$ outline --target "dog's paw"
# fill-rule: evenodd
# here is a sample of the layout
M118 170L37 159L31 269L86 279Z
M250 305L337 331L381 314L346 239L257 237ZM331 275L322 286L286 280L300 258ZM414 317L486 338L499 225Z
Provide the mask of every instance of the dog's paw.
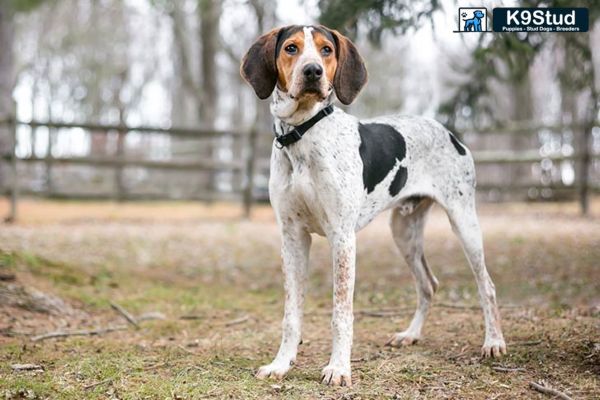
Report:
M406 332L401 332L394 334L386 344L386 346L395 347L401 347L405 346L412 345L418 342L420 336L404 331Z
M273 362L273 363L260 367L258 371L255 375L256 378L261 379L265 379L269 378L272 379L281 380L286 375L290 368L293 363L292 362L288 363L283 363Z
M322 370L321 377L321 383L332 386L345 386L349 387L352 386L351 373L350 368L343 368L341 367L328 365Z
M484 358L495 358L502 357L500 356L507 353L505 341L502 339L486 339L481 351L481 356Z

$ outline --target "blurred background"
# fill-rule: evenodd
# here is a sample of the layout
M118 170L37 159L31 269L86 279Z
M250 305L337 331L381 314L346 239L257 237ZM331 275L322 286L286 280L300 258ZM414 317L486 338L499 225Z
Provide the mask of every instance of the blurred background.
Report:
M593 2L554 0L495 1L409 0L313 0L305 2L293 0L3 0L0 4L0 152L3 156L0 186L15 204L21 196L79 199L168 199L244 201L246 213L253 202L267 200L268 162L272 139L268 101L259 101L239 76L239 60L259 34L280 25L321 23L339 30L355 40L367 63L371 80L349 112L364 118L388 113L418 114L436 118L455 132L473 151L477 162L479 194L484 201L579 201L582 213L589 209L589 196L600 189L600 128L597 123L600 85L600 7ZM460 34L457 30L459 6L486 6L490 12L496 6L590 6L590 33Z

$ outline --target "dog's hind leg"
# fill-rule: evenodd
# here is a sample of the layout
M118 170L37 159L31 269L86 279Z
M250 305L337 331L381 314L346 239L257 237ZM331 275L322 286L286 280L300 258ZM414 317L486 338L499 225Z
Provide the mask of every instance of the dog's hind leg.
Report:
M461 198L453 200L445 206L452 228L461 241L464 250L476 280L481 304L483 309L485 321L485 340L482 350L482 357L498 357L507 351L500 324L500 317L496 301L496 294L495 287L488 273L485 262L483 246L482 235L475 207L475 193L474 188L471 192L463 191Z
M386 344L395 347L412 344L420 339L422 327L428 312L434 293L437 289L438 282L426 262L423 249L423 234L426 218L433 202L430 198L421 198L417 201L409 200L402 205L392 211L390 223L395 243L404 257L415 280L417 296L417 307L409 327L404 331L395 334Z

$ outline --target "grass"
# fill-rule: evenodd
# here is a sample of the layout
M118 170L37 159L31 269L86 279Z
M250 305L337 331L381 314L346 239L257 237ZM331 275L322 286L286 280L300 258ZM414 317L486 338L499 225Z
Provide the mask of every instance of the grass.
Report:
M327 388L318 382L320 371L329 358L330 344L331 279L328 244L322 239L314 239L303 341L296 366L282 382L258 381L252 377L258 367L270 361L278 346L283 299L278 230L268 208L261 208L252 221L237 220L234 208L219 204L212 207L189 204L129 204L122 208L102 203L26 202L22 223L0 229L0 268L15 272L19 282L63 298L76 312L68 315L48 315L0 305L0 394L7 398L67 399L326 398L454 398L475 399L544 398L527 387L530 381L542 380L578 399L600 397L600 225L597 219L576 217L574 205L486 205L480 211L489 267L497 287L509 355L498 361L481 360L478 353L483 340L483 319L479 309L449 308L447 304L474 306L478 303L474 282L459 245L440 210L435 210L426 232L426 254L441 284L421 342L409 348L391 349L382 346L391 334L407 326L415 300L411 276L395 249L383 216L359 234L355 310L397 308L397 317L377 318L356 313L352 388ZM141 322L141 328L101 335L32 342L29 336L58 329L81 329L125 323L109 306L113 300L135 315L161 311L167 319ZM44 372L14 372L10 367L17 362L43 365ZM512 372L497 372L494 365L524 369ZM228 327L229 322L248 316L246 321ZM197 319L180 319L193 314Z

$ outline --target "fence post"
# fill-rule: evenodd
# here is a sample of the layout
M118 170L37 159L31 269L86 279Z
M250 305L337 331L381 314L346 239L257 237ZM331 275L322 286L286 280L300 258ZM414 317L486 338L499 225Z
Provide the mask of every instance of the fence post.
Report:
M115 196L117 201L123 201L125 198L125 187L123 173L123 167L120 163L116 166L115 173L115 189L116 193ZM116 153L116 158L119 162L123 160L124 154L124 148L125 136L127 132L122 120L118 131Z
M244 218L250 218L253 201L254 176L255 172L256 150L257 132L258 134L257 124L254 124L249 134L249 149L246 166L246 183L243 200L244 206Z
M593 124L589 125L585 124L583 128L581 143L580 167L579 188L579 196L580 210L582 215L586 216L589 211L589 168L590 162L591 132L593 128Z
M5 220L8 223L12 223L16 221L18 216L18 205L19 183L17 165L17 158L16 154L17 146L17 125L15 117L12 116L8 124L8 128L11 138L11 149L10 158L11 174L10 197L10 210L8 215Z
M52 128L48 128L48 140L47 151L45 159L46 179L46 195L52 195L54 191L54 184L52 175L53 159L52 150L53 152L53 145L55 134L55 130ZM32 129L36 129L34 126Z

